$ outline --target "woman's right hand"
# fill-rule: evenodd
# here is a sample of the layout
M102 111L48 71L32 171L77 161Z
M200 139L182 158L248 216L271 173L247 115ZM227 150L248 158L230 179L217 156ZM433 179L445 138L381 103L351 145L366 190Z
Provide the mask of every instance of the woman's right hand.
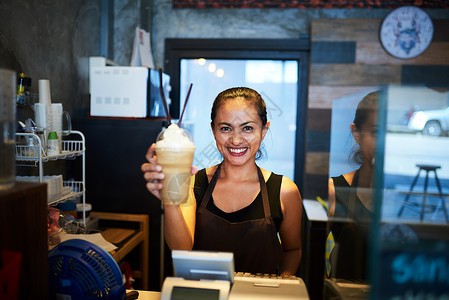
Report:
M154 142L149 148L146 154L147 163L142 164L141 169L143 173L143 176L146 181L146 186L147 190L151 192L155 196L160 199L160 192L163 186L161 182L165 175L162 172L162 168L157 162L157 158L155 154L155 148L156 144Z

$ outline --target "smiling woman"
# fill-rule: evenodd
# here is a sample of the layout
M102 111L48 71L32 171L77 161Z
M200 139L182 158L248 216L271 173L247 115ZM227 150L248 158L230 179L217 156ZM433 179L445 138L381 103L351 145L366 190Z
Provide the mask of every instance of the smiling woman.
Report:
M234 253L236 272L265 273L291 275L296 274L301 258L301 228L302 200L297 186L288 178L260 168L255 163L261 143L265 136L270 125L268 121L265 103L259 93L249 88L231 88L220 93L215 99L211 114L211 125L217 147L223 157L222 163L199 171L192 178L192 191L187 206L171 205L164 205L165 238L170 248L179 250L183 249L208 250ZM147 158L150 163L145 163L142 167L149 191L153 192L161 188L161 184L153 181L164 178L163 169L158 165L153 146L148 151Z
M257 159L261 156L260 147L270 125L266 118L267 113L265 104L262 98L256 91L249 89L238 88L221 92L217 97L213 105L211 115L211 125L217 147L220 152L223 156L228 155L228 158L236 157L251 158Z

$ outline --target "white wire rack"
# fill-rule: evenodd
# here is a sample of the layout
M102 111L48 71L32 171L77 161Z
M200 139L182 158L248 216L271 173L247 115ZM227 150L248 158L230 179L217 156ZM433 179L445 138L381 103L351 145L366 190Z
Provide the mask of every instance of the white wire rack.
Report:
M72 130L70 134L62 142L62 150L60 154L50 156L46 155L46 150L40 137L33 133L16 133L16 166L24 166L39 167L39 182L43 182L44 170L44 163L50 161L69 159L74 159L77 157L82 157L82 177L81 181L63 181L64 191L61 197L53 201L48 202L48 206L69 200L73 200L81 196L84 205L85 201L85 150L85 137L80 131ZM83 221L85 224L85 211L83 211Z
M85 151L85 139L83 134L78 131L71 131L71 135L79 135L81 139L79 140L62 140L62 150L60 154L47 156L46 154L46 150L43 146L43 142L39 136L33 133L16 133L16 161L21 162L33 162L37 163L60 159L70 159L82 155Z
M63 181L64 191L61 197L53 201L50 201L46 204L49 206L55 205L55 204L63 202L70 200L76 200L76 198L81 197L84 193L84 185L82 181ZM66 188L70 188L68 189L66 191Z

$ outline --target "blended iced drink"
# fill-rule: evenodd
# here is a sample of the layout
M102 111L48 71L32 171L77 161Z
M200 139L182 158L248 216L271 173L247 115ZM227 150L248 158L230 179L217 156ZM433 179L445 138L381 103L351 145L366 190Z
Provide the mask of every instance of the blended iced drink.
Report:
M195 148L190 135L187 131L179 127L175 124L171 124L170 126L159 134L156 144L156 151L157 161L162 167L162 171L166 177L162 180L163 186L161 193L161 199L164 204L182 204L186 202L189 194L190 174Z

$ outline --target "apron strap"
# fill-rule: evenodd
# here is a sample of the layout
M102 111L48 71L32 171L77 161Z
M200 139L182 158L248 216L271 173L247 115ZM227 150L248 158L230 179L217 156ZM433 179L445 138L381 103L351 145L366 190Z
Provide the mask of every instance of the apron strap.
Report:
M258 171L258 175L260 184L260 186L262 197L265 218L270 218L271 216L271 212L269 204L268 194L266 184L262 173L259 167L257 167Z
M212 195L213 190L216 184L221 168L221 162L217 167L217 168L204 194L202 199L201 206L202 208L206 208L207 205Z
M269 204L268 194L266 184L262 173L259 167L257 166L259 182L260 182L260 191L261 189L262 198L264 213L265 218L270 218L271 216L271 212ZM205 209L207 205L212 196L212 193L214 189L220 173L222 163L220 163L217 167L217 168L204 194L200 206Z

